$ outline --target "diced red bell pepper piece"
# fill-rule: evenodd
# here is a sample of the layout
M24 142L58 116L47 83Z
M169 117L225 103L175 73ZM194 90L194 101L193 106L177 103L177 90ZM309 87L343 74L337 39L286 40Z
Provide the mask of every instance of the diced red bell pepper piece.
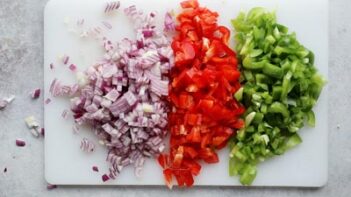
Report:
M200 173L201 167L201 165L195 161L193 160L184 160L184 162L183 162L185 167L190 170L191 174L195 175L196 176Z
M192 127L191 131L187 136L186 138L188 142L196 143L200 143L201 141L201 133L199 127L194 127L196 126Z
M181 7L184 8L195 8L199 7L199 4L197 0L189 0L181 2Z
M168 156L166 155L161 154L158 158L158 160L159 164L163 167L161 168L166 168L168 161L167 163Z
M172 181L172 174L173 174L171 169L165 169L164 171L163 169L163 174L165 179L166 185L167 185L169 189L172 189L173 186Z
M199 152L199 157L203 159L205 162L210 163L217 163L219 162L218 155L209 148L203 148L205 149L200 149Z

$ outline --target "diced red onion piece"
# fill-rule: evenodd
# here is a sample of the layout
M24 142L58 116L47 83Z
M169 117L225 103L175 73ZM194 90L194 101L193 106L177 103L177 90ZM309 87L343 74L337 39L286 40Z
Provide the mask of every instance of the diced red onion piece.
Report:
M24 140L20 139L16 139L16 145L19 147L24 147L26 144Z
M36 89L31 93L31 97L34 99L36 99L40 97L41 90L40 89Z
M30 129L39 127L39 123L37 121L34 116L30 116L26 118L25 117L25 122L28 128Z
M48 190L56 189L57 187L57 185L48 184L47 187Z
M49 90L49 92L53 94L54 89L57 81L56 77L51 83Z
M147 38L149 38L153 36L154 35L154 31L152 30L145 30L142 32L144 37Z
M80 148L85 152L93 152L95 148L95 144L87 139L88 138L84 138L81 142Z
M74 64L70 64L69 69L74 72L77 70L77 66Z
M69 111L65 109L65 111L64 109L61 115L64 119L67 119Z
M105 11L105 13L108 13L114 10L117 10L120 6L120 2L118 1L113 1L115 2L110 2L106 4Z
M39 133L37 128L34 128L30 129L31 134L35 137L38 138L39 137Z
M98 172L99 172L99 170L97 166L93 166L92 169L93 171Z
M40 130L40 135L44 137L45 137L45 130L46 129L42 128Z
M4 109L5 108L11 103L14 101L15 97L16 96L12 95L11 96L3 98L0 98L0 110Z
M63 58L63 62L66 66L68 64L70 57L66 55L65 54Z
M79 90L79 85L78 84L74 84L73 86L72 84L70 91L70 95L68 96L74 96Z
M130 104L129 106L128 102L125 97L122 97L119 99L110 106L109 109L114 116L119 116L119 114L123 113L129 110L130 108Z
M156 94L160 96L167 96L168 94L168 86L169 82L168 81L156 80L152 80L151 83L151 90Z
M112 29L112 25L108 22L106 21L102 21L102 24L108 29Z
M175 29L175 22L170 12L167 12L165 16L164 22L165 30L166 31L174 31Z
M118 177L119 171L122 169L120 168L119 168L116 166L117 167L113 167L109 168L109 173L110 171L109 176L109 178L114 179L116 179L117 175Z
M49 99L48 97L45 101L45 104L49 104L51 101L50 97Z
M73 86L66 85L62 85L61 82L56 79L54 79L51 84L50 87L49 91L53 97L62 96L74 96L79 90L79 84L77 84L71 85ZM79 81L77 82L79 83Z
M6 103L12 103L15 99L16 97L14 95L10 95L9 97L3 99L6 101L8 102Z
M102 72L103 72L102 74L103 78L110 78L118 72L118 70L116 66L117 65L106 64L108 65L104 65L102 68Z
M72 129L73 129L73 133L76 134L78 134L80 129L79 128L77 125L74 125Z
M0 110L4 109L8 104L8 102L6 100L0 99Z
M120 95L120 93L116 90L118 89L113 89L107 93L104 97L108 99L113 102L115 102Z
M109 180L110 179L108 175L104 174L102 177L102 181L105 182Z

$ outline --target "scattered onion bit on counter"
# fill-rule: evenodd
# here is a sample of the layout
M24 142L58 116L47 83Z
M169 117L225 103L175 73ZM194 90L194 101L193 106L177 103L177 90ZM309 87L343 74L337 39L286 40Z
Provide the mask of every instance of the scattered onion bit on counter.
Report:
M37 121L34 116L29 116L25 118L25 122L28 128L30 129L39 127L39 123Z
M180 3L184 11L176 17L179 23L176 27L178 34L174 38L172 46L175 56L175 65L171 71L171 83L170 87L169 98L172 110L169 114L169 127L171 132L170 141L170 150L169 154L159 155L159 163L164 169L164 176L167 186L172 188L172 179L174 176L180 187L185 186L189 187L193 185L194 181L193 176L199 175L201 168L200 162L201 160L207 163L218 163L219 159L216 151L225 147L230 137L240 128L244 126L244 121L239 118L245 111L244 107L232 96L240 87L239 79L240 75L237 66L237 61L235 52L230 49L228 45L230 34L230 30L223 26L217 24L218 13L212 11L206 8L200 7L198 1L194 0L190 0Z
M61 113L62 118L67 119L68 118L69 110L65 109L64 111L63 109L62 115Z
M99 170L97 166L93 166L92 169L93 171L98 172L99 172Z
M41 91L41 89L37 88L39 89L35 89L31 94L32 99L36 99L40 97Z
M3 98L0 98L0 110L4 109L5 108L11 103L14 101L15 97L16 96L12 95L11 96Z
M102 181L105 182L109 180L110 178L107 174L103 174L105 175L102 175Z
M123 10L134 25L136 36L135 41L126 38L117 43L106 38L102 38L102 44L105 54L102 59L83 72L76 72L78 88L72 95L71 86L63 85L55 78L50 88L50 92L54 97L61 96L67 96L71 98L71 110L77 125L87 124L91 126L100 143L104 145L108 150L107 160L110 164L108 178L115 179L124 167L134 164L135 175L139 177L146 158L158 156L165 148L163 140L167 133L167 114L169 110L167 102L168 88L169 81L168 77L170 69L174 64L173 53L170 42L164 34L156 28L155 21L156 13L144 14L133 5ZM83 140L82 147L89 147Z
M93 152L95 149L95 144L87 139L88 138L83 138L81 142L80 148L85 152Z
M41 133L41 129L39 124L35 118L34 116L30 116L26 118L25 117L25 122L27 126L29 129L29 130L34 137L38 138L40 133Z
M8 102L6 100L0 99L0 110L5 108L8 104Z
M50 190L58 188L57 187L57 185L47 184L47 189Z
M20 139L16 139L16 145L19 147L23 147L27 144L26 143L24 140Z
M49 104L51 101L50 97L49 99L48 97L45 101L45 104Z
M75 64L71 64L69 67L70 70L74 72L77 70L77 66Z
M5 174L7 172L7 168L5 167L3 171Z
M108 22L106 21L102 21L102 24L108 29L112 29L112 25Z
M74 134L78 134L80 129L77 125L74 125L72 128Z
M105 13L108 13L118 9L120 6L120 1L114 1L112 2L108 2L106 5L105 9Z
M93 33L95 33L95 35L98 35L102 33L102 29L99 27L94 27L92 30Z
M78 19L77 22L77 26L82 26L84 24L85 20L86 19L81 18L83 19Z
M41 128L39 134L43 137L45 137L45 128Z
M67 65L69 61L70 57L66 55L64 55L63 58L63 64Z
M38 128L34 128L30 129L31 134L35 137L38 138L39 136L40 129Z
M15 99L16 98L15 95L10 95L10 96L4 99L5 100L9 103L12 103Z
M79 89L79 85L77 84L75 84L71 86L66 85L62 85L57 79L54 79L51 84L50 87L49 91L52 95L53 97L64 96L73 96L77 93Z
M49 67L52 71L54 68L54 64L52 62L49 66Z

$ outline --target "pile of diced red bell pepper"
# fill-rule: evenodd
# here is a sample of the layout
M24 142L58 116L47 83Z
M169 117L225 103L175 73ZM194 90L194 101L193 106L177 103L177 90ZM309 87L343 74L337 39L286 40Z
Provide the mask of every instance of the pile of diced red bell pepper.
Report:
M200 7L197 0L190 0L180 3L183 10L177 17L178 23L176 29L178 33L173 39L172 46L175 57L175 65L171 71L171 79L169 95L169 100L171 104L171 111L168 116L169 120L169 128L171 133L169 154L159 156L159 163L162 166L167 185L171 188L174 176L179 186L192 186L194 182L194 177L200 173L201 169L199 162L202 160L207 163L215 163L219 162L218 156L216 151L226 146L229 139L239 128L243 127L244 123L240 116L244 113L245 109L240 103L236 101L233 95L240 87L239 79L240 73L237 67L237 60L235 52L229 48L228 44L230 36L230 30L226 27L217 24L218 14L206 8Z

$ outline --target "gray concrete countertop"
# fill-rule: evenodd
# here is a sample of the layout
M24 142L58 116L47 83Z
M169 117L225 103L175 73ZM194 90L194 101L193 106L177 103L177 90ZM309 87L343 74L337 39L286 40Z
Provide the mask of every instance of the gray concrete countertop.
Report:
M286 188L244 188L206 187L183 190L175 189L171 192L164 187L60 187L54 190L47 191L44 176L43 139L34 139L28 131L22 120L27 116L33 114L43 123L43 99L32 101L28 95L30 91L38 87L43 87L43 9L47 0L0 0L0 97L15 94L17 100L0 113L0 197L65 196L153 196L199 196L203 197L210 196L247 196L251 197L258 196L266 197L311 196L321 197L334 196L342 197L351 196L351 146L350 139L351 117L348 110L351 106L351 71L350 67L351 61L350 51L351 41L351 0L330 0L330 23L329 98L329 182L324 188L316 189ZM17 148L14 143L16 138L24 138L28 145L24 148ZM2 172L7 166L7 173Z

